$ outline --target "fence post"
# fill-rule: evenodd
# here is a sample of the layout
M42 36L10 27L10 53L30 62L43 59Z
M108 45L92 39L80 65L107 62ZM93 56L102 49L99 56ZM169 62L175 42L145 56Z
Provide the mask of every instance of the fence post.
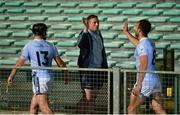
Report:
M179 113L177 112L178 108L178 88L179 90L178 85L178 79L176 75L175 77L175 89L174 87L175 91L175 101L174 99L175 105L174 103L175 107L175 110L174 114L175 114Z
M113 69L113 114L120 114L120 72L118 68L114 68L116 69Z
M127 75L126 71L123 71L123 85L124 83L123 92L123 114L127 114L127 99L126 101L127 97L127 91L126 93L127 87Z

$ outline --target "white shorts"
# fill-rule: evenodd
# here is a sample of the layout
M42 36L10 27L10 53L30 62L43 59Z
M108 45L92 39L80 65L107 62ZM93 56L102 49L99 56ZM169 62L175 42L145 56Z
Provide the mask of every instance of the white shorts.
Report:
M144 96L147 97L148 97L152 94L158 92L162 92L161 81L159 78L160 77L156 74L147 74L146 72L146 75L142 83L142 89L141 87L140 97Z
M32 83L33 89L33 93L37 95L38 94L49 93L52 89L53 82L53 78L51 77L39 77L35 76L33 77L32 78Z

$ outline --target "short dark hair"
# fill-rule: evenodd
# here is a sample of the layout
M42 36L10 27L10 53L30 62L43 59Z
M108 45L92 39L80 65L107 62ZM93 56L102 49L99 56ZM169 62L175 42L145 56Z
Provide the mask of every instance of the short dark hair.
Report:
M151 30L151 24L148 20L144 19L143 19L138 22L139 24L139 28L142 30L143 34L147 36L147 35Z
M94 18L98 19L98 16L94 15L90 15L87 17L87 21L88 23L90 19Z
M46 36L47 28L46 24L42 23L38 23L34 24L31 30L32 30L33 34L38 35Z

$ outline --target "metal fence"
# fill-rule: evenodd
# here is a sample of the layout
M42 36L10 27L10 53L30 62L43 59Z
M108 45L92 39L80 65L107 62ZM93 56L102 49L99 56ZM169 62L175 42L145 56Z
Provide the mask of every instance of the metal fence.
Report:
M157 73L159 76L161 80L162 88L162 103L163 107L168 114L171 114L180 113L180 109L179 107L180 101L178 97L180 96L180 86L179 88L180 80L180 73L161 71L157 71L153 72L148 72L151 73ZM124 96L123 99L123 113L127 113L127 107L129 103L130 96L130 92L129 89L132 89L134 85L136 77L137 71L129 70L122 70L123 74L124 88L123 93L124 93L123 96ZM154 112L152 109L151 104L151 100L150 98L146 98L145 103L138 108L138 113L142 114L146 113L147 114L154 114Z
M34 69L48 70L52 72L54 77L53 82L53 86L52 90L50 94L50 105L54 112L57 113L65 113L72 114L77 113L77 110L81 112L81 110L78 110L80 104L79 104L82 98L82 92L80 78L80 74L85 74L93 78L94 77L98 77L99 81L103 81L103 85L101 89L97 91L97 95L96 99L93 113L110 113L110 70L101 70L91 69L63 68L33 68ZM5 89L6 91L7 78L11 71L12 67L0 67L0 71L1 91L0 109L4 112L13 111L23 111L21 112L29 111L30 101L31 103L31 98L33 94L32 89L32 81L31 72L32 68L29 67L27 67L17 68L17 72L14 78L14 81L12 87L10 87L7 95L4 95ZM65 75L68 76L69 81L66 85L64 79ZM93 83L95 79L91 79ZM68 73L68 75L66 74L64 73Z
M129 101L130 92L128 89L133 87L137 71L133 70L122 70L118 68L114 69L92 69L86 68L82 69L76 68L58 68L54 67L50 68L39 68L23 67L19 68L14 78L14 82L12 87L10 87L7 95L3 95L6 89L7 77L13 67L7 66L0 66L0 82L1 80L0 89L0 113L28 113L29 109L31 98L33 94L32 91L32 84L31 69L43 69L52 71L54 74L53 89L50 95L50 105L55 113L63 113L72 114L76 113L79 108L80 104L79 104L82 98L82 92L80 78L80 74L90 74L90 77L98 77L103 83L102 88L98 91L94 107L91 113L109 114L113 113L116 114L123 113L127 113L127 108ZM158 73L162 81L163 90L162 94L163 98L163 106L167 113L180 113L180 101L178 97L180 97L180 89L179 91L180 83L180 73L176 72L165 72L160 71L155 73ZM147 102L140 106L137 113L149 114L148 113L152 114L153 112L150 104L148 99ZM65 85L64 81L65 71L68 71L69 83Z

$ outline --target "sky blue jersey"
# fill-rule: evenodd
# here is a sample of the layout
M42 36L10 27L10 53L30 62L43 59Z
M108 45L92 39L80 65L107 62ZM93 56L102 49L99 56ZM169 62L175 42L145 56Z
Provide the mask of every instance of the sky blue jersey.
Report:
M140 60L139 61L140 57L140 56L145 55L146 55L148 59L147 70L148 71L156 70L155 69L155 56L156 52L155 45L152 40L147 38L142 38L144 39L141 39L139 43L136 47L135 53L136 61L136 67L139 72Z
M155 56L156 52L155 45L152 40L147 38L143 38L143 40L142 38L136 48L135 52L136 60L136 67L139 72L140 62L140 56L146 55L148 60L147 65L147 71L154 71L155 69ZM146 71L144 78L142 82L141 95L149 97L152 93L159 92L163 91L162 90L161 85L161 81L158 75L159 74L151 73L147 73ZM139 76L138 73L136 78L137 80ZM136 82L137 84L137 81Z
M52 66L52 61L57 55L58 57L58 52L56 47L52 44L42 39L33 39L35 40L31 41L27 44L25 46L22 51L21 58L27 60L29 60L31 64L32 67L48 67ZM46 70L32 70L32 74L33 76L46 77L51 77L52 75L50 71Z

